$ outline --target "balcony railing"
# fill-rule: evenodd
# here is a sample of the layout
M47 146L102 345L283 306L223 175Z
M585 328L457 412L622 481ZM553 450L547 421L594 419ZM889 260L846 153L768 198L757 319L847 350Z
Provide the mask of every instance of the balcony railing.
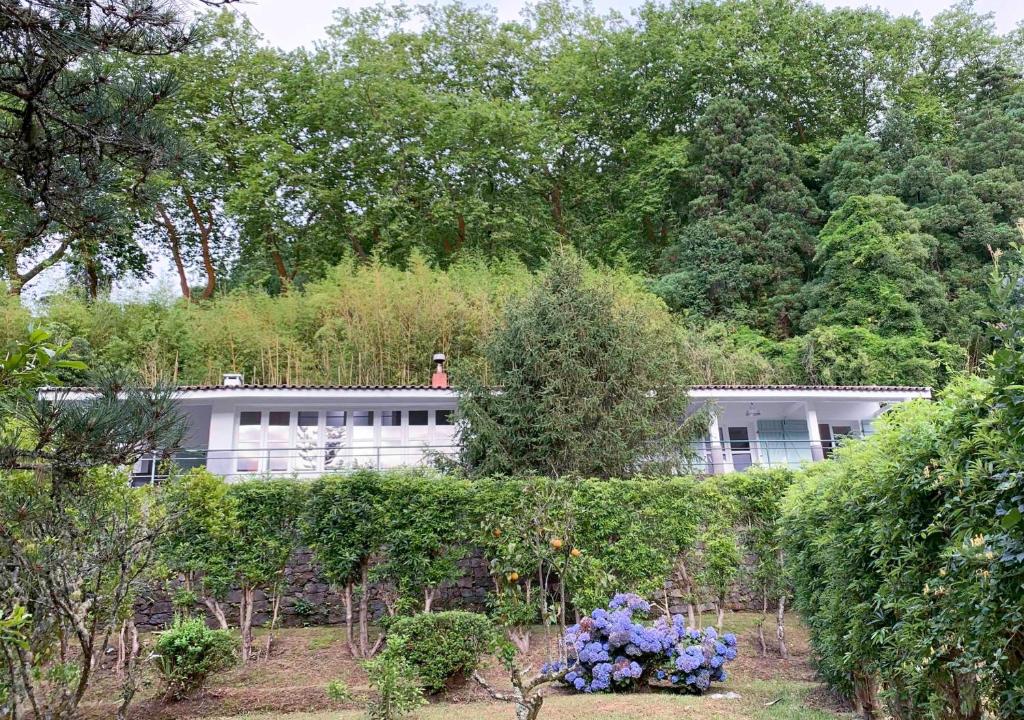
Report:
M454 457L460 449L454 445L420 445L399 446L343 446L291 448L231 449L194 449L177 451L169 458L145 456L132 468L133 485L143 485L165 479L174 470L186 471L198 467L205 467L218 474L230 477L261 477L270 476L310 478L328 474L349 472L360 469L386 469L424 466L446 457Z
M311 478L326 474L347 472L359 469L385 469L428 465L439 459L456 457L460 448L456 445L410 445L406 446L340 446L309 448L265 448L256 450L238 449L207 450L203 449L177 451L170 459L143 458L133 469L133 484L140 485L165 479L175 465L180 471L203 466L218 474L230 477L250 477L271 476ZM712 474L755 467L796 469L806 462L829 457L834 449L849 438L823 441L819 453L809 440L758 440L723 442L718 444L720 456L716 461L714 454L715 448L709 440L693 443L691 456L670 464L677 474Z
M795 469L806 463L829 458L837 447L856 438L852 436L823 441L817 446L808 440L769 440L725 441L715 444L706 440L694 445L695 456L682 463L685 471L709 474L745 469L749 467L782 468ZM717 446L721 456L716 460L714 455Z

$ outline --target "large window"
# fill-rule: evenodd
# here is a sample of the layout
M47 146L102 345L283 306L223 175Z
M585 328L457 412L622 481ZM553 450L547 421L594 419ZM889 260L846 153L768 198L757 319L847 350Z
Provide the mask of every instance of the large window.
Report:
M325 449L325 469L329 470L342 468L345 462L344 449L346 445L347 415L346 411L325 411L323 445Z
M444 451L453 443L454 431L451 410L348 410L325 409L321 410L244 410L237 414L236 473L291 473L306 474L355 467L391 467L423 463L425 448L436 446Z
M403 434L403 411L399 410L380 412L380 429L379 466L386 468L399 466L405 464L404 451L402 447L404 443Z
M237 451L237 471L243 473L259 472L261 463L261 450L263 446L262 437L262 412L240 412L239 417Z

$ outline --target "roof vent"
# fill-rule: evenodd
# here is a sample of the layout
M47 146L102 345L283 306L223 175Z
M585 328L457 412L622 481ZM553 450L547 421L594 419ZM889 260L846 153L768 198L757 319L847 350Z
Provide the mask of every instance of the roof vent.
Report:
M446 356L442 353L435 353L432 358L436 366L431 381L431 388L444 389L449 388L449 382L447 373L445 372L444 365L446 361Z
M244 379L242 374L238 373L223 373L222 385L226 387L240 387L244 385Z

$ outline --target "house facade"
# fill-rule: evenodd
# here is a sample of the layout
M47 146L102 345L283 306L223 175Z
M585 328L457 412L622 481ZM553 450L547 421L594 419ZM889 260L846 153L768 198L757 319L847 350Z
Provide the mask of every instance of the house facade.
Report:
M173 460L183 468L202 466L229 479L273 475L308 478L360 468L385 469L429 464L440 455L454 456L458 450L454 417L459 397L439 364L429 386L247 386L238 375L226 375L221 385L180 387L176 398L189 426L185 443ZM680 471L716 474L755 466L796 468L803 463L825 458L846 438L868 435L875 420L896 403L932 396L929 388L884 386L748 386L702 385L691 388L691 411L707 406L711 418L706 437L694 446L694 457L681 464ZM133 468L136 483L151 482L166 473L166 467L146 457Z

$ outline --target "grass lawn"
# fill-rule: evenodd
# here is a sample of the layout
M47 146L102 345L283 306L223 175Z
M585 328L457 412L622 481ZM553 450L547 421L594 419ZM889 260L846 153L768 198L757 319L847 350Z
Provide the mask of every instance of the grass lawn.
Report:
M334 627L291 628L278 632L269 658L213 676L207 690L193 699L171 704L162 700L156 676L150 673L130 715L140 720L353 720L364 717L362 708L371 691L362 667L350 657L343 642L343 629ZM562 688L549 686L541 720L659 720L678 717L690 720L831 720L848 717L815 678L808 661L807 632L792 619L788 637L792 657L783 661L769 649L769 657L758 657L754 613L728 614L725 627L738 635L740 656L728 666L729 680L712 686L712 693L738 692L740 699L685 696L657 693L585 695L569 694ZM513 720L513 706L494 702L473 682L456 683L412 716L415 720ZM112 674L102 670L83 707L83 718L95 720L111 718L118 687ZM535 634L529 660L536 668L551 655L541 631ZM503 670L494 659L482 670L490 682L503 690L509 687ZM333 701L325 690L330 681L342 681L353 696L351 701Z
M813 694L819 689L816 684L796 681L755 681L744 684L731 684L729 689L742 695L740 700L718 699L703 697L650 694L604 695L557 695L546 699L541 716L542 720L664 720L683 718L690 720L831 720L849 716L809 705ZM515 717L511 705L487 702L472 702L455 704L441 703L428 706L409 717L416 720L511 720ZM216 720L360 720L366 716L359 710L287 714L270 713L223 717Z

